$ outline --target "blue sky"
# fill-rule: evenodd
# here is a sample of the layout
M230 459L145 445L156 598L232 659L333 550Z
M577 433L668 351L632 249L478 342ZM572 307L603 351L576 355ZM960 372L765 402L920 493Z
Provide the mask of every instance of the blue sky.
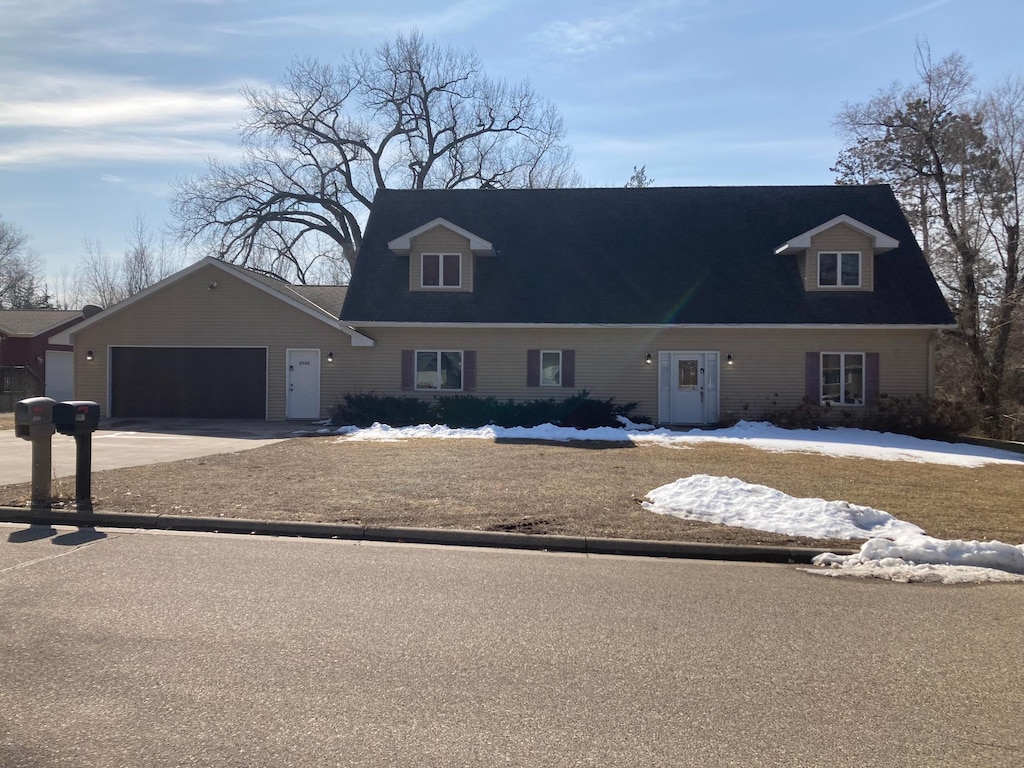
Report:
M926 37L937 59L956 49L969 60L980 83L991 84L1024 73L1018 38L1024 17L1021 0L773 0L636 0L627 3L596 0L47 0L0 0L0 215L23 228L52 278L81 257L86 236L119 257L133 222L140 213L156 231L168 222L169 181L202 171L208 156L228 161L239 155L234 127L244 114L241 86L276 84L291 59L312 55L328 62L415 28L434 41L477 50L489 76L515 81L526 78L562 111L581 175L590 186L621 186L638 164L660 185L827 184L840 143L831 122L844 101L863 101L893 80L913 80L915 40Z

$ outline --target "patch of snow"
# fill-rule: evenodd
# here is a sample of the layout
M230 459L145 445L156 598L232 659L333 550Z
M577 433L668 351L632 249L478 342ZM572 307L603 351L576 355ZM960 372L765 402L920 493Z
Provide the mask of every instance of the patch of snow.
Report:
M891 539L873 538L864 543L857 554L843 556L827 552L814 558L815 565L832 567L837 570L823 572L831 575L845 575L889 578L900 581L942 581L946 583L962 583L968 581L1024 581L1024 545L1016 546L997 541L987 542L937 539L926 535L898 535Z
M637 423L632 421L626 417L618 414L615 419L624 426L622 428L633 431L651 431L656 429L655 425L644 423Z
M987 542L939 539L926 535L925 531L886 512L845 502L792 497L766 486L750 484L734 478L694 475L654 489L643 504L645 509L662 514L790 535L820 538L868 539L854 555L823 553L812 560L820 568L808 571L825 575L887 579L902 582L975 583L984 581L1024 582L1024 545L1015 546L996 541Z
M966 566L917 564L910 563L900 560L889 562L848 565L838 569L805 569L806 573L830 577L840 577L882 579L902 583L931 583L954 584L999 583L1024 583L1024 576L993 569Z
M764 422L740 422L732 427L712 430L696 429L686 432L629 423L623 428L607 427L583 430L546 424L536 427L501 428L494 425L472 429L453 429L443 425L425 425L397 428L378 423L362 430L348 425L317 433L339 435L342 439L359 441L382 440L390 441L423 438L436 439L531 439L561 442L583 440L618 442L629 441L639 445L656 445L675 448L686 448L710 442L729 443L775 452L801 452L849 458L868 458L877 460L923 462L965 467L976 467L992 463L1024 465L1024 455L1002 450L966 444L956 444L851 428L808 430L786 430Z
M694 475L657 488L647 494L649 500L642 503L643 508L656 513L726 525L789 535L819 538L863 539L873 536L893 536L905 533L924 534L923 530L912 524L899 520L888 513L842 501L828 501L816 498L796 498L766 486L750 484L735 478Z

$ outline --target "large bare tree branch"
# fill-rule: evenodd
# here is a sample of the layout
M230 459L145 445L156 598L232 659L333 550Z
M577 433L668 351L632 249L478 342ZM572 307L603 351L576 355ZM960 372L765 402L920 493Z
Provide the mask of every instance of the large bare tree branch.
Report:
M302 280L318 272L313 263L327 259L352 267L361 243L362 228L377 189L392 187L419 188L563 186L579 184L559 112L525 82L513 85L487 78L475 53L432 44L416 33L386 42L372 52L355 53L336 66L305 58L291 64L280 87L246 90L249 115L240 132L245 159L233 166L211 160L205 174L177 182L174 203L181 233L188 241L201 243L210 253L239 264L271 264L280 276ZM317 241L317 248L303 247L307 237Z

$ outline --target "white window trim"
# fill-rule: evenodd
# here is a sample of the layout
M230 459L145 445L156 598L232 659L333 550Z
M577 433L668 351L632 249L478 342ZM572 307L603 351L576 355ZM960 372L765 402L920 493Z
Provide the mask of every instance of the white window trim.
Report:
M420 254L420 288L428 290L453 290L462 288L462 253L425 252ZM424 258L428 256L436 256L438 259L439 285L427 285L424 281ZM458 283L454 285L448 285L444 283L444 262L447 256L453 256L458 257Z
M434 349L418 349L414 351L413 364L413 374L414 390L432 392L455 392L464 390L465 370L465 355L464 350ZM460 363L460 386L456 388L446 388L441 386L441 355L447 353L454 353L459 355ZM437 368L435 373L437 386L433 387L420 387L419 380L418 358L420 353L431 353L436 355Z
M865 404L867 380L867 353L857 351L839 352L833 351L820 353L819 362L819 404L823 406L827 405L835 407L863 407ZM861 358L861 403L849 403L845 402L846 357L858 354ZM839 394L840 398L838 402L826 401L824 395L824 359L825 355L836 355L840 357L840 390Z
M816 279L818 288L837 290L846 290L863 287L863 256L862 252L845 250L841 251L835 250L829 250L827 251L818 251L817 256L817 262ZM856 284L850 285L846 285L842 284L842 257L846 255L856 255L858 264L857 279ZM823 284L821 281L821 258L825 255L836 255L836 284Z
M539 367L539 385L543 387L562 387L563 363L563 359L562 350L540 350ZM544 376L544 355L558 354L558 382L546 382Z

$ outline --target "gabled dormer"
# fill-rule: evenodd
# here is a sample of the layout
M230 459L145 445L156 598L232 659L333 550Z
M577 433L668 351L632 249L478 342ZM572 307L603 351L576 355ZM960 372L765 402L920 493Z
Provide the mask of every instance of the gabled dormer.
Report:
M806 291L874 291L874 264L876 255L898 248L897 240L845 214L796 236L774 250L777 255L796 255Z
M491 256L495 253L490 242L442 218L437 218L388 242L388 248L397 255L409 257L409 291L473 292L475 257Z

